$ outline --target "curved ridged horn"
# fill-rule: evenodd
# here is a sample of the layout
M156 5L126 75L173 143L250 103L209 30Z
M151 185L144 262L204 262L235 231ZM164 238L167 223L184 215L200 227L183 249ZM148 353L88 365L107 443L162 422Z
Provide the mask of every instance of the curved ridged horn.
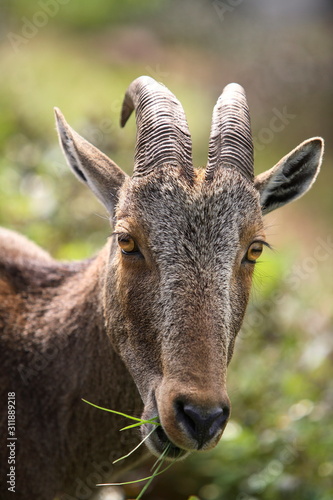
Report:
M160 84L150 77L142 75L131 83L125 95L121 115L121 127L125 125L133 110L136 111L137 132L134 171L133 176L140 176L145 175L157 167L166 164L173 166L180 166L184 168L184 172L188 178L193 179L194 173L192 158L192 142L184 111L180 103L176 98L164 85Z
M239 84L231 83L225 87L214 108L212 122L209 145L208 163L206 169L206 179L211 179L217 166L227 166L235 168L245 177L252 182L254 181L253 160L253 145L251 133L249 111L244 90Z

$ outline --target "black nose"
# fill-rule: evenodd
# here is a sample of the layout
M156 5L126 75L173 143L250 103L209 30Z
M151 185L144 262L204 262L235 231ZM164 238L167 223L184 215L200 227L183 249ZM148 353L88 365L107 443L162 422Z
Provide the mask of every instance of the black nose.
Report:
M178 401L176 405L177 407L177 416L185 432L198 443L198 449L202 448L207 443L210 441L221 431L229 417L230 413L230 407L226 405L209 409L200 407L190 404L184 404Z

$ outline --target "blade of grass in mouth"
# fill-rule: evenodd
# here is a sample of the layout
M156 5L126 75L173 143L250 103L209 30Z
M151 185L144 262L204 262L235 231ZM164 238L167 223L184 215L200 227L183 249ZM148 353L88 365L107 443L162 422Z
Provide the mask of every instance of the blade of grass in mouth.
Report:
M163 473L169 469L176 462L172 462L166 467L162 470L160 470L164 463L166 455L171 445L169 443L161 455L156 461L151 469L155 469L154 473L151 475L141 479L124 482L118 483L109 483L97 484L97 486L121 486L138 483L144 481L148 481L147 483L140 492L136 499L139 500L145 492L155 477Z
M168 443L159 458L154 463L152 468L153 474L147 477L131 481L119 483L107 483L97 484L97 486L121 486L147 481L146 485L142 489L136 499L136 500L140 500L145 492L148 488L155 477L163 473L171 467L175 463L172 462L162 470L161 469L165 461L166 456L172 444ZM161 425L157 417L146 420L131 416L124 413L99 406L84 399L81 399L86 403L98 409L105 411L136 421L136 423L125 427L120 430L130 429L139 426L146 424L152 424L158 427ZM127 454L115 460L113 464L128 457L140 447L151 435L156 430L155 426L138 445Z
M162 425L157 421L158 417L154 417L150 419L146 420L140 418L134 417L124 413L114 410L102 407L97 405L82 398L82 401L98 409L116 414L117 415L136 421L137 423L123 428L120 430L125 430L134 427L139 426L145 424L151 424L157 426Z
M114 461L113 460L113 465L114 464L128 457L138 449L151 435L155 430L155 428L153 428L151 432L147 434L147 436L142 439L138 445L127 454L119 458Z
M136 499L136 500L140 500L145 492L148 488L156 475L158 475L159 472L165 460L165 457L171 445L169 443L161 455L156 461L153 466L151 470L153 471L155 467L155 470L151 478L142 489ZM165 469L161 472L163 472L167 469ZM174 463L170 464L173 465L173 464Z

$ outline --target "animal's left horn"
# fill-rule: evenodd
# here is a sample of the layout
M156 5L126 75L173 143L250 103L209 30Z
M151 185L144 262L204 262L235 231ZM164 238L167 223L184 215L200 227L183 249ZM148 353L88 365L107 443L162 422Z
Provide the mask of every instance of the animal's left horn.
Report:
M208 163L206 169L206 179L212 179L216 167L231 167L236 169L245 177L252 182L254 181L253 160L253 143L251 133L249 112L244 89L236 83L232 83L225 87L214 108L212 122L209 145Z
M182 167L187 177L192 180L194 173L192 158L192 143L184 111L180 103L176 98L164 85L160 84L150 77L142 75L131 83L125 95L121 116L121 126L124 126L134 109L136 112L137 134L135 155L134 176L142 176L150 172L155 168L165 164Z

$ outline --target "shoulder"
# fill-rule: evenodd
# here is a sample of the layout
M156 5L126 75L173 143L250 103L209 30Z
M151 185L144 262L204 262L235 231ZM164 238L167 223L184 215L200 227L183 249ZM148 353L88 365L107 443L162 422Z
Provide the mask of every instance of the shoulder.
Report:
M38 261L45 264L53 262L52 257L45 251L26 237L10 230L0 227L0 262L12 263L17 265L24 264L25 261Z

